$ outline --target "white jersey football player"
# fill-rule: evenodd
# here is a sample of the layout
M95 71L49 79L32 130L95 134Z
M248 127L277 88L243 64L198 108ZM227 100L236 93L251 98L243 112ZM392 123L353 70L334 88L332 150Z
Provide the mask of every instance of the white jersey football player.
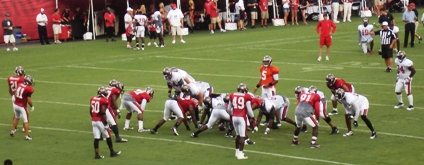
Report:
M399 103L393 108L399 108L403 106L402 94L401 91L403 87L404 89L406 94L409 102L409 106L405 109L409 110L413 110L414 108L413 104L412 85L412 78L416 72L415 67L414 69L413 63L410 59L406 58L406 53L403 51L399 51L397 54L397 58L395 59L395 63L397 66L398 71L395 89L395 92L397 96L397 97Z
M142 50L144 50L145 34L145 26L147 26L147 20L148 20L146 16L145 15L140 12L142 11L137 11L136 15L134 17L134 21L136 25L136 35L135 33L136 41L136 46L135 50L140 50L139 43L139 39L140 37L142 42L141 49Z
M348 131L347 133L343 134L343 136L352 136L353 134L352 128L351 125L351 120L350 116L351 114L355 114L354 118L357 120L360 114L362 120L366 123L367 126L370 130L372 134L371 133L370 139L373 139L377 137L377 134L373 127L372 123L371 122L367 117L369 110L369 103L368 99L364 96L356 93L344 92L344 90L340 88L338 89L337 89L335 93L336 95L336 99L341 103L342 103L345 109L345 114L346 114L345 118Z
M187 72L181 70L165 67L163 70L164 79L167 83L168 87L168 97L172 99L171 90L172 92L172 88L174 88L177 95L179 94L181 90L180 89L182 85L192 83L190 82L195 82L194 78L193 78L187 74Z
M191 137L198 137L199 134L207 129L211 129L218 119L221 119L226 121L230 121L230 116L228 112L227 111L227 107L225 102L224 99L229 99L229 95L225 94L214 94L210 97L206 97L204 100L205 107L210 111L211 111L211 115L209 119L207 124L202 126L199 130L191 134Z
M188 78L191 82L195 82L196 81L189 73L184 70L179 68L173 67L171 69L172 72L177 72L181 74L184 78Z
M291 119L287 117L288 110L290 106L290 103L288 98L280 95L275 95L268 98L262 98L262 104L257 118L257 122L258 124L261 120L262 115L265 114L270 115L268 123L269 123L268 126L265 131L264 134L269 134L271 129L272 129L274 118L274 116L277 116L277 119L285 121L295 126L296 126L296 123ZM257 131L257 127L255 127L254 130Z
M400 49L400 45L399 34L398 36L399 29L398 27L393 25L392 23L390 26L389 24L389 29L392 30L396 37L396 48L393 49L393 51L397 53Z
M361 46L364 54L368 53L372 54L373 45L374 45L373 39L373 35L372 35L367 32L372 32L373 30L373 25L368 24L368 18L364 18L363 20L363 24L359 25L358 28L359 33L358 38L358 42L360 47ZM368 43L371 46L369 47L368 48Z

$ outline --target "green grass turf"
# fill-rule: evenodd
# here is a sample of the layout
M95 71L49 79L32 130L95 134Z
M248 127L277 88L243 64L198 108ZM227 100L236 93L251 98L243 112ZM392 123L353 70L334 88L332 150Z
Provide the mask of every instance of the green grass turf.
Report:
M234 164L282 164L420 164L423 160L424 135L421 128L424 84L421 80L423 60L422 52L424 44L416 44L415 48L405 48L408 58L412 59L417 72L413 82L415 110L392 109L397 102L394 92L396 69L391 73L386 73L383 61L378 54L363 54L357 43L357 26L362 23L360 17L353 17L353 23L337 23L338 29L333 36L333 44L329 61L316 62L318 51L318 36L315 31L316 21L309 21L309 25L249 29L243 32L233 31L211 35L204 31L196 31L196 34L185 36L186 44L172 44L169 36L165 37L166 48L147 47L143 52L125 49L125 42L107 43L102 39L96 41L74 42L45 46L22 46L18 52L10 52L0 51L0 79L4 82L0 98L0 160L11 159L17 164ZM108 151L105 142L100 142L100 153L107 157L103 160L94 160L92 130L88 113L88 103L91 96L95 95L99 86L106 86L112 78L124 82L127 91L150 86L155 89L154 99L148 104L144 118L146 128L153 128L163 115L163 105L167 97L166 86L161 72L164 67L179 67L187 71L197 80L209 82L214 88L215 92L232 92L240 82L246 83L252 90L259 78L259 69L263 56L268 54L273 57L273 64L280 68L280 80L276 93L290 97L292 103L288 116L294 118L294 105L293 90L297 85L306 86L315 85L330 98L330 92L325 86L325 76L330 72L354 85L357 92L368 97L370 104L369 118L378 132L378 138L369 140L370 132L363 121L359 119L359 127L354 129L354 137L342 137L346 130L343 114L343 108L339 107L339 115L332 117L334 124L342 131L337 135L328 135L331 130L322 119L317 142L323 146L317 149L310 149L309 144L311 136L310 132L300 135L301 146L291 147L293 127L286 123L268 135L263 135L264 127L259 127L260 133L249 134L255 145L244 147L249 160L237 161L234 156L234 140L224 138L224 133L215 128L200 134L199 138L193 139L183 125L179 129L180 137L173 136L170 130L175 121L166 122L159 130L159 134L139 133L135 130L122 132L124 118L118 119L121 136L130 139L126 144L114 143L114 149L123 151L121 156L114 158L108 157ZM30 113L33 141L26 141L20 130L13 139L9 135L13 112L10 97L6 88L6 79L18 65L24 66L27 74L33 75L36 84L33 96L35 111ZM397 13L395 17L401 30L400 37L403 44L403 25L400 20L401 15ZM378 50L379 38L375 37L374 53ZM137 126L135 116L130 125ZM419 33L424 34L424 30L420 26ZM369 22L378 21L374 16ZM407 104L405 93L403 101Z

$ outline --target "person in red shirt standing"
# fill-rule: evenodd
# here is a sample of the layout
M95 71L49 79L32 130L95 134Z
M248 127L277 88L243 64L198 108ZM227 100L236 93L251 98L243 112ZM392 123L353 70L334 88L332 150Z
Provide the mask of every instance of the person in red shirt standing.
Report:
M239 159L247 159L248 157L244 155L243 149L244 149L246 133L247 128L246 125L246 116L247 116L254 119L254 114L251 105L252 98L251 95L247 94L247 86L242 83L238 85L237 92L231 93L229 97L229 101L230 100L228 104L227 111L230 111L231 113L233 125L237 136L235 140L236 148L235 156Z
M115 17L114 13L111 12L111 8L109 7L107 7L107 11L104 13L105 27L105 31L106 33L108 38L106 40L107 43L109 38L112 42L117 41L113 38L115 31Z
M322 15L324 19L319 22L316 27L316 30L317 32L320 36L320 44L318 61L321 61L322 55L322 48L325 44L327 47L327 51L326 58L327 62L329 59L330 47L332 44L332 37L331 35L335 32L337 28L333 21L328 19L328 14L326 13Z
M32 87L33 83L33 78L29 75L28 75L24 77L24 83L18 84L14 93L15 97L14 106L13 104L14 108L15 115L12 127L10 134L13 137L16 131L16 128L20 118L22 118L24 124L25 134L25 140L32 140L32 138L30 137L28 132L29 128L29 117L27 108L27 104L31 106L31 111L35 110L32 101L31 96L34 91Z
M53 27L54 37L54 43L57 44L62 43L59 40L59 34L61 34L61 22L63 21L60 14L59 13L59 9L55 9L55 13L52 16Z
M100 155L99 154L99 142L103 134L106 138L107 144L109 148L110 152L110 156L113 157L118 155L122 152L121 151L117 151L117 152L114 151L112 141L110 135L110 130L108 127L106 116L107 107L109 103L108 99L106 98L108 94L108 90L104 87L100 87L97 91L98 95L97 96L93 96L90 100L90 114L92 119L92 123L94 139L95 159L102 159L105 157Z
M269 17L268 8L268 0L260 0L259 2L259 6L261 13L261 26L263 27L267 27L267 21Z

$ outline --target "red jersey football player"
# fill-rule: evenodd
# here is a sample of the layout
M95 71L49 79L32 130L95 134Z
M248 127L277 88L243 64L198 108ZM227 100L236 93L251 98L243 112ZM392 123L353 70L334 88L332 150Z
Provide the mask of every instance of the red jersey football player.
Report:
M276 93L276 84L278 83L279 79L278 75L279 71L278 67L271 65L272 61L272 60L271 56L267 55L263 58L263 64L260 68L260 73L261 75L259 81L254 90L254 93L256 93L257 89L261 87L262 89L262 95L261 93L262 98L267 98L275 95Z
M316 148L320 147L320 145L316 143L317 138L318 134L318 122L315 117L315 113L319 113L320 104L320 100L321 98L318 94L314 93L307 93L302 91L302 88L296 86L295 91L295 95L296 93L298 98L298 102L295 110L296 128L294 132L293 140L292 141L292 145L297 145L301 143L298 141L298 137L303 123L305 123L313 127L311 144L310 145L311 148Z
M246 116L248 115L249 118L254 118L254 115L251 107L251 103L252 97L248 94L247 93L247 86L244 84L240 84L239 86L238 84L237 92L231 93L229 99L229 104L227 110L231 112L233 125L237 136L235 140L236 145L236 149L235 156L239 159L247 159L248 157L244 155L243 148L244 150L246 131L247 130L246 123Z
M15 97L14 92L15 92L18 85L19 84L24 83L25 70L24 69L22 66L17 66L15 69L15 75L13 76L9 76L7 80L7 81L9 88L9 92L12 98L12 106L14 103ZM31 130L27 130L30 132L31 132ZM25 131L24 129L23 127L23 131ZM17 131L16 129L15 131Z
M124 94L122 98L121 104L122 108L124 106L128 111L125 122L124 130L129 130L133 129L133 128L129 126L132 113L137 113L138 124L139 128L138 127L138 132L146 132L151 130L144 128L143 115L145 111L146 104L150 102L153 98L154 92L153 88L147 87L145 90L137 89L128 93Z
M114 133L116 138L116 142L126 142L129 140L120 137L119 135L119 131L117 126L116 117L117 114L119 119L121 117L120 112L118 108L117 101L120 95L124 90L124 88L123 83L120 82L114 79L110 81L109 86L110 87L106 88L108 95L106 96L108 100L109 101L108 106L106 113L107 121L111 126L110 128L113 132Z
M33 112L34 108L32 101L31 96L34 91L32 87L33 83L33 78L29 75L28 75L24 77L24 83L18 84L15 89L16 89L14 93L15 97L14 104L13 106L15 115L10 135L13 137L16 130L17 125L20 119L22 118L25 131L25 140L32 140L28 133L29 123L29 117L27 107L27 103L31 108L31 112L32 110Z
M179 105L183 113L184 118L183 121L188 131L190 128L187 122L186 112L187 113L188 113L192 116L192 120L195 128L197 128L198 127L197 120L195 112L195 108L197 107L197 103L194 100L190 99L182 98L177 98L178 105Z
M110 136L109 129L107 124L106 113L109 102L107 98L108 92L106 88L104 87L100 87L97 91L98 95L97 96L93 96L90 100L90 113L92 120L93 133L94 137L94 141L95 159L103 159L104 157L99 154L99 142L101 138L101 135L105 136L110 152L110 156L113 157L118 155L122 152L121 151L117 151L117 152L114 151L112 141Z
M335 91L340 88L347 92L355 93L355 91L354 86L349 83L345 82L346 81L341 78L334 78L336 77L332 74L328 74L326 78L326 86L330 89L332 93L331 98L333 107L333 111L328 114L331 115L336 115L338 114L337 105L337 101L335 97Z
M316 30L320 37L319 58L316 60L321 61L322 53L322 48L325 44L327 48L326 56L326 60L329 60L330 47L332 44L332 37L331 35L335 32L337 28L333 21L328 19L328 15L327 13L323 14L323 16L324 19L319 22L316 27Z

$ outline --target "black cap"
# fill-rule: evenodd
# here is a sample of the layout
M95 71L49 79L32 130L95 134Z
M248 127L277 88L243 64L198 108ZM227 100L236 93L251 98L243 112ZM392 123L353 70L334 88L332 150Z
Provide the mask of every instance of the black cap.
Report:
M10 15L9 14L5 14L5 17L10 17Z

